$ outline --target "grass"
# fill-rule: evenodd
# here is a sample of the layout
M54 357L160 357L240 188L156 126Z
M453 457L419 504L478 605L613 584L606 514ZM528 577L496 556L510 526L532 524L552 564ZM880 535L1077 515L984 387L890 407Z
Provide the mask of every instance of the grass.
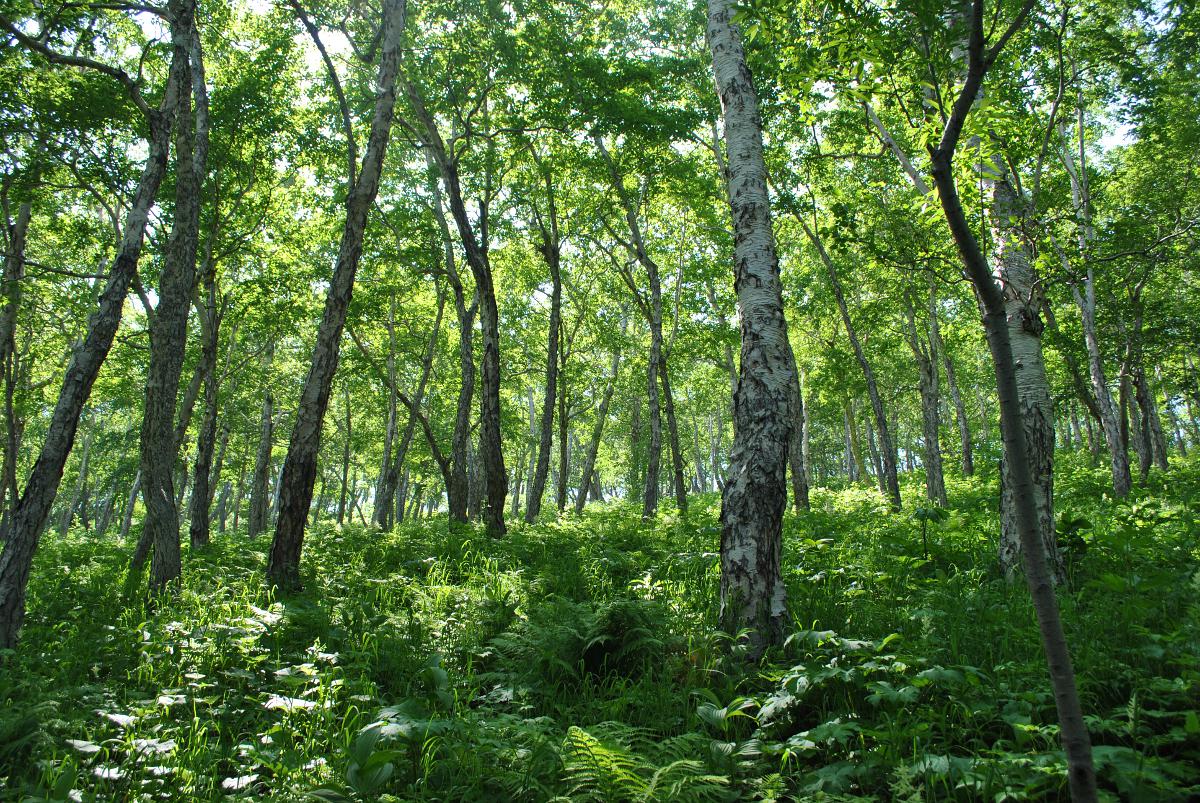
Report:
M23 645L0 664L0 798L20 800L639 800L1066 800L1064 766L1033 614L1024 587L1007 584L993 571L995 482L951 477L949 515L927 522L930 555L924 559L915 477L902 514L891 514L876 493L855 487L815 491L813 511L786 521L784 563L794 624L788 644L760 665L746 667L727 638L717 632L717 498L697 498L688 519L669 514L648 525L627 505L599 507L582 517L522 527L496 542L474 528L449 532L443 520L407 525L389 533L321 524L312 529L305 555L305 591L277 598L262 580L267 541L232 533L187 556L183 586L170 596L146 600L140 579L124 577L129 545L80 534L47 539L35 567ZM1180 802L1200 796L1200 530L1195 523L1200 466L1182 462L1123 502L1106 498L1104 474L1062 456L1056 502L1072 580L1061 598L1104 793L1111 799Z

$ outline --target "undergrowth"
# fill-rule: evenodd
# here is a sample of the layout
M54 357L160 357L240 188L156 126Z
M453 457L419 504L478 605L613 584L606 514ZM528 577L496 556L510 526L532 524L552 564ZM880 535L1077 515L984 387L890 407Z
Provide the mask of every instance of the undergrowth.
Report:
M995 575L994 484L950 479L951 508L943 515L921 515L916 480L907 488L906 511L894 515L874 492L860 487L815 491L812 512L786 519L784 563L794 624L787 644L758 666L746 666L735 643L717 632L717 498L696 498L689 518L666 515L649 525L627 506L596 507L581 518L514 528L502 541L434 519L386 533L320 524L312 529L305 557L305 591L281 598L263 583L265 540L232 533L187 556L183 586L170 596L145 600L140 579L124 577L129 545L80 534L47 538L35 567L23 644L0 663L0 797L17 800L530 800L616 801L705 800L1066 800L1065 765L1033 615L1025 589ZM1184 800L1200 797L1200 531L1195 521L1200 469L1181 464L1120 503L1104 496L1104 475L1064 458L1058 483L1059 537L1068 557L1071 584L1060 594L1102 787L1109 800Z

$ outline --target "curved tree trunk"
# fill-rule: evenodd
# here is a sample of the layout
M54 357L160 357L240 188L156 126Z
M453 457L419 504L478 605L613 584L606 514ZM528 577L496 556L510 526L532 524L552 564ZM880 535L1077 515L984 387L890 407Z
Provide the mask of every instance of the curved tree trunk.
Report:
M707 32L717 89L723 112L728 163L728 186L734 233L734 271L741 331L740 377L734 400L735 435L729 475L722 498L720 625L729 634L749 629L750 656L757 659L767 647L780 643L786 614L785 590L781 572L782 520L787 498L786 473L788 445L795 416L792 407L796 369L788 341L777 255L772 228L757 97L738 30L732 22L732 0L709 0Z
M505 534L504 509L508 479L504 464L500 423L500 347L498 310L488 250L488 234L486 228L486 214L482 215L481 233L477 236L467 212L462 192L457 160L451 156L433 116L428 110L415 85L405 80L405 89L416 119L423 130L427 151L436 163L453 219L475 282L481 330L482 356L480 366L480 441L482 469L486 474L486 501L482 515L489 534L496 538Z
M284 588L299 586L299 565L306 523L314 485L323 418L327 408L348 306L352 295L355 275L361 255L367 217L376 196L390 133L395 101L395 84L399 68L401 35L405 26L406 0L386 0L382 10L382 32L378 86L367 146L359 173L346 198L346 214L339 254L327 297L309 372L302 389L288 450L281 473L279 514L269 557L267 573L272 582Z
M994 279L962 207L954 180L953 158L964 125L988 69L1004 45L1021 24L1034 3L1028 2L994 45L985 41L983 0L974 0L971 6L966 80L955 100L938 145L930 150L932 170L945 218L984 312L984 325L995 372L1002 424L1007 482L1021 544L1027 584L1033 602L1056 704L1062 744L1066 755L1071 798L1078 803L1090 803L1098 798L1090 738L1083 716L1052 578L1053 564L1046 553L1042 501L1035 473L1043 468L1044 455L1033 456L1045 446L1027 443L1028 426L1039 426L1045 421L1029 396L1022 398L1021 388L1031 384L1027 366L1021 366L1021 359L1040 357L1040 327L1034 326L1037 308L1029 309L1014 298L1012 279L1003 266L1032 274L1032 267L1023 254L1015 230L1003 227L1012 221L1007 215L1020 212L1012 204L1016 197L1001 195L994 207L1001 284ZM1009 335L1014 332L1022 337L1031 334L1039 349L1016 349ZM1050 450L1054 441L1050 430Z
M0 558L0 648L15 648L24 617L26 591L31 563L61 480L64 466L73 444L80 417L98 373L110 349L121 318L125 298L136 271L150 211L167 167L171 128L178 99L187 87L183 79L188 57L185 43L175 40L166 92L160 107L147 113L149 153L124 225L121 242L96 309L90 318L83 342L73 350L53 412L48 423L46 437L24 489L10 517ZM193 4L187 0L171 4L171 11L190 14Z

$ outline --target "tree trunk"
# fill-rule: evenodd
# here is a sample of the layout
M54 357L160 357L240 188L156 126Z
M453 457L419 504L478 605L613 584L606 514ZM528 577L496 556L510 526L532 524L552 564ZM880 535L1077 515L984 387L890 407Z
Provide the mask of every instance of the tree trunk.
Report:
M397 389L398 383L395 361L395 342L394 333L396 306L394 291L389 298L389 308L387 321L388 341L388 351L386 361L386 370L388 382L388 408L382 459L375 494L375 502L372 519L374 524L384 530L389 529L392 516L392 505L395 489L392 483L392 453L398 426Z
M430 147L425 149L426 163L430 170L428 187L433 201L432 208L441 233L447 277L451 285L459 327L459 355L461 379L457 403L455 424L452 436L449 474L446 480L449 518L453 521L467 523L467 499L468 489L467 466L476 370L473 347L474 322L478 307L478 295L467 305L465 292L458 271L454 248L443 204L442 189L435 176L438 165Z
M1053 459L1055 439L1053 405L1042 353L1041 284L1017 223L1025 215L1020 200L1008 179L1003 177L993 181L992 223L997 277L1005 300L1007 328L1021 408L1021 416L1034 492L1033 501L1051 577L1056 582L1062 581L1066 573L1057 547L1053 505ZM1024 547L1010 462L1006 459L1001 464L1001 519L1000 566L1007 576L1013 576L1021 567L1021 552Z
M2 474L0 474L0 508L3 520L0 524L0 533L7 531L8 521L19 496L17 484L17 461L23 425L18 416L15 402L18 380L20 375L15 335L25 281L25 250L32 209L31 202L25 201L19 205L16 221L3 221L7 227L7 252L4 259L3 286L0 291L4 306L0 309L0 368L4 381L5 444Z
M662 445L662 414L660 403L658 380L663 360L662 301L660 273L658 265L649 255L641 230L636 207L625 188L623 180L600 134L595 133L593 140L607 167L611 184L619 199L631 240L625 244L632 257L645 269L650 299L644 299L635 282L627 274L625 278L650 327L650 347L647 366L647 392L649 427L649 440L642 498L643 506L643 518L649 519L657 516Z
M411 400L412 407L404 432L396 449L389 471L387 486L387 506L391 507L397 494L400 474L415 434L416 427L421 417L420 408L423 403L432 369L444 309L445 297L439 284L436 291L437 305L434 322L431 329L422 361L421 374ZM396 503L396 510L402 510L402 504ZM390 527L392 521L390 516L386 523ZM398 394L392 393L393 398Z
M481 360L480 429L481 461L486 477L487 496L483 516L488 533L495 538L505 534L504 509L508 479L502 451L500 388L500 346L498 310L488 250L489 245L486 213L481 206L481 231L478 238L468 215L462 192L457 158L452 158L434 119L414 85L406 80L405 88L415 116L424 130L425 144L436 163L455 224L474 278L479 308L483 354Z
M339 526L344 524L347 508L349 471L350 467L352 434L352 420L349 384L347 382L344 387L345 427L345 435L342 454L339 498L336 519Z
M1168 470L1167 449L1167 443L1156 401L1156 395L1151 387L1144 369L1139 366L1136 370L1134 379L1136 395L1142 413L1142 417L1148 430L1153 462L1154 466L1164 471Z
M786 476L787 452L795 417L792 405L796 366L790 351L768 197L758 102L738 30L732 22L732 0L708 0L707 40L712 53L716 85L723 112L729 175L727 183L734 231L734 270L741 334L740 378L734 400L735 436L729 475L722 498L720 626L733 635L748 628L751 659L757 659L767 647L780 643L787 612L781 566L782 520L787 498Z
M596 415L596 419L585 458L581 476L581 487L587 487L595 472L595 465L612 397L615 391L617 379L619 375L621 352L619 347L614 353L608 381L605 387ZM575 515L582 515L586 502L586 494L580 494L575 501Z
M569 460L570 452L568 437L569 431L569 414L570 408L567 399L565 381L566 349L562 354L562 363L560 367L558 401L559 408L558 415L558 469L556 481L556 493L555 500L557 513L561 516L565 509L567 498L567 490L570 474L570 464Z
M166 92L158 110L148 112L149 153L125 222L121 243L96 310L91 316L83 343L74 349L65 373L62 387L47 427L47 435L19 501L14 508L3 537L4 547L0 557L0 649L15 648L23 620L29 572L38 542L62 478L63 469L74 440L80 416L118 328L125 297L137 267L150 210L167 167L170 134L176 103L187 85L182 79L189 52L181 35L187 25L177 21L172 25L174 48ZM190 20L193 4L187 0L180 0L171 5L176 17Z
M267 568L268 578L281 588L298 587L299 567L308 509L311 502L323 421L337 364L347 309L352 295L355 275L361 255L367 218L376 196L389 138L395 102L395 85L400 61L400 42L405 24L406 0L386 0L382 9L382 31L378 87L366 150L357 179L352 181L346 200L346 213L338 259L330 285L309 372L302 389L288 450L281 476L280 507Z
M274 402L272 392L268 389L264 397L261 417L260 436L251 482L250 506L247 527L248 537L254 537L267 530L269 505L269 484L271 471L274 421ZM273 348L268 347L265 363L264 374L268 371L273 355Z
M793 402L794 421L788 448L789 467L791 474L793 505L797 513L810 508L808 465L805 438L807 426L807 410L803 393L803 388L797 372L796 383L792 390L794 395Z
M1050 501L1034 477L1045 465L1044 444L1027 444L1028 426L1045 426L1041 409L1019 390L1030 386L1029 367L1020 362L1033 357L1041 368L1036 311L1022 304L1013 280L1033 272L1013 229L1005 226L1011 213L1018 213L1010 187L994 208L1001 283L994 280L960 202L954 180L952 160L964 124L992 60L1025 17L1023 10L995 45L985 45L982 0L975 0L971 7L968 66L965 83L956 99L938 146L930 149L933 176L945 217L984 312L984 324L995 372L1001 414L1008 490L1021 542L1027 583L1035 609L1058 712L1061 738L1066 755L1071 796L1078 803L1089 803L1097 798L1090 739L1083 717L1052 578L1052 562L1045 550L1044 509ZM1030 335L1039 348L1015 349L1009 334ZM1050 429L1050 453L1053 448L1053 433ZM1034 430L1035 438L1045 430Z
M642 398L640 394L634 397L630 415L630 450L629 471L627 483L629 501L633 503L641 503L645 488L645 479L643 471L644 436L642 426Z
M660 369L659 373L662 386L664 411L667 424L669 446L672 458L673 472L673 486L676 504L679 511L683 513L687 513L687 488L684 480L683 461L673 395L669 380L668 361L666 353L660 359L659 365Z
M541 411L536 466L529 492L525 513L525 522L534 523L540 514L549 466L556 399L559 381L559 346L561 323L562 282L560 264L560 248L556 208L550 181L547 176L548 213L549 223L540 225L542 242L538 249L549 270L552 284L544 392Z
M84 438L83 442L79 469L75 486L72 494L63 511L58 528L59 535L64 536L68 533L75 514L80 507L88 480L91 447L95 434L95 428L91 427Z
M927 500L941 507L948 507L943 471L940 443L940 397L937 355L932 334L925 338L919 336L912 301L906 297L906 320L909 345L917 362L922 414L922 431L924 444L923 459ZM936 319L936 297L931 283L929 297L928 313L931 321Z
M142 493L146 509L143 525L143 538L149 540L153 549L150 571L150 588L160 589L179 578L181 571L179 512L172 482L179 446L174 425L180 376L186 349L187 326L195 280L200 214L208 147L207 97L198 36L191 13L177 22L181 44L189 52L189 65L182 74L183 85L192 87L192 91L182 93L182 101L176 110L174 219L165 250L158 291L159 300L149 326L150 350L141 438Z
M808 238L813 244L827 271L841 317L857 361L863 373L873 411L882 459L885 483L892 510L901 510L901 501L896 462L896 451L873 369L866 357L856 330L850 317L844 293L835 264L825 248L822 239L798 213L796 218Z
M203 365L205 406L197 446L190 514L189 540L192 547L200 547L210 542L210 509L214 487L212 483L212 464L217 431L219 380L216 369L220 321L215 281L215 265L212 254L216 234L211 232L206 247L203 276L205 303L200 315L201 321L202 352L201 361Z

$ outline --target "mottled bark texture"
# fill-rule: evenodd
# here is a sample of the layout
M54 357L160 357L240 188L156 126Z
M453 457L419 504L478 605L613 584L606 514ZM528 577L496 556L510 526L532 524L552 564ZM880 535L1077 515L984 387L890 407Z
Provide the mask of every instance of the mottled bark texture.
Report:
M358 176L350 184L346 202L346 213L338 258L331 281L309 371L302 389L279 485L279 513L269 557L267 573L270 580L281 587L299 586L299 567L306 523L314 487L323 418L327 408L333 379L336 370L346 314L352 295L355 275L361 255L367 217L376 196L390 134L395 102L395 86L399 68L401 40L405 23L406 0L387 0L382 7L382 28L378 85L367 144Z
M38 542L60 484L65 463L73 445L79 420L99 371L109 351L120 322L124 300L135 275L150 211L167 167L171 129L180 95L188 90L184 79L188 56L186 44L173 38L172 62L163 99L157 110L139 103L148 124L148 155L124 224L121 241L96 309L89 319L83 342L73 349L55 407L48 422L45 439L3 537L4 547L0 557L0 648L15 648L24 617L27 582ZM173 20L190 14L194 4L188 0L171 3Z
M708 0L707 40L712 53L715 80L724 118L730 202L734 234L734 274L742 341L739 380L734 399L735 436L729 473L722 497L720 561L720 626L729 633L748 632L750 657L756 658L782 638L787 612L781 568L782 519L787 499L786 474L788 445L794 421L792 401L796 367L788 341L777 255L772 228L757 97L738 30L732 22L732 0Z
M1003 177L993 180L991 220L994 248L994 272L1005 302L1007 331L1011 350L1031 475L1040 536L1052 578L1058 583L1066 574L1057 546L1053 507L1054 410L1042 350L1041 335L1044 328L1039 312L1042 307L1042 287L1018 223L1023 218L1023 205L1010 181ZM1010 461L1006 455L1001 464L1001 531L999 557L1001 569L1011 577L1020 569L1023 546Z

